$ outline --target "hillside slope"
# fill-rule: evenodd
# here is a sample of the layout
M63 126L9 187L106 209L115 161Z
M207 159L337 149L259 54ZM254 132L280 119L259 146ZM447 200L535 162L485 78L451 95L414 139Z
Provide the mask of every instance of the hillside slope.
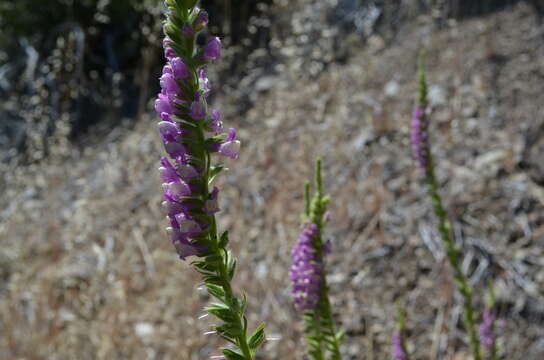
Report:
M434 219L417 172L413 168L409 143L409 120L415 89L415 58L420 48L427 48L433 125L433 141L446 204L450 210L457 240L464 245L467 270L481 295L489 279L494 279L504 325L500 330L507 359L539 360L544 356L543 323L544 172L540 155L544 146L544 119L540 107L544 100L544 34L529 6L523 4L486 17L451 23L440 31L425 17L404 26L390 45L374 35L365 47L354 43L345 64L331 62L317 72L284 46L285 55L272 69L243 79L236 90L225 86L216 90L215 105L225 111L225 122L238 126L243 144L242 156L221 179L221 226L229 230L240 264L236 286L248 293L250 322L266 321L269 334L281 334L281 341L268 343L261 359L302 359L301 328L290 300L288 274L290 248L297 236L303 181L309 177L314 157L323 156L327 188L332 196L330 234L334 246L329 263L333 303L339 325L348 332L343 350L347 359L389 359L395 299L406 302L411 332L410 347L417 359L468 359L457 304L437 236L432 227ZM119 128L81 150L32 166L3 170L6 190L1 198L0 249L0 330L0 358L43 359L203 359L216 354L217 338L203 336L208 322L197 319L207 298L198 288L198 275L177 258L163 231L159 180L155 170L162 149L154 127L155 119L152 115L132 128ZM238 115L241 88L251 105L242 118Z

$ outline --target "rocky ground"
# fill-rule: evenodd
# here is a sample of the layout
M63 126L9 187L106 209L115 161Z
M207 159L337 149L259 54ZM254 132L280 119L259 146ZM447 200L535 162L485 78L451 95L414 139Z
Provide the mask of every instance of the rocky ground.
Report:
M256 51L251 58L256 67L235 85L217 86L213 104L224 110L227 123L238 127L244 150L220 181L222 191L220 221L222 228L230 230L233 247L240 261L235 288L248 294L251 325L266 320L268 335L279 335L281 339L267 344L259 359L303 359L301 327L290 299L288 275L290 249L297 237L303 181L310 177L315 156L323 157L326 186L332 197L329 235L334 245L328 264L335 317L347 335L342 349L346 359L390 359L390 339L394 326L395 300L403 302L408 312L409 346L414 359L469 359L456 296L436 231L430 205L410 155L409 120L416 87L415 74L417 52L426 48L432 110L432 140L445 202L450 213L457 240L464 248L464 266L476 288L478 309L488 281L494 281L501 319L501 349L504 359L536 360L544 357L544 273L543 269L544 215L544 170L540 155L544 147L544 120L540 107L544 99L544 32L531 7L524 3L483 17L449 22L440 27L428 16L417 16L390 39L371 34L363 44L358 37L340 38L333 33L316 33L323 14L312 1L302 1L288 10L297 15L283 25L294 34L273 39L272 58ZM90 135L85 146L72 148L35 165L2 169L0 246L0 359L204 359L217 354L218 338L202 335L208 328L208 320L197 320L208 297L198 290L199 276L186 264L178 260L163 231L159 180L155 170L161 151L152 114L132 126L122 126L99 136Z

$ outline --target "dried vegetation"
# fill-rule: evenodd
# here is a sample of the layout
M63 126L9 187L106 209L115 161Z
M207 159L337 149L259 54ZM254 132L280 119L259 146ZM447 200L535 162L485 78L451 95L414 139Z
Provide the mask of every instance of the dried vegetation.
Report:
M334 249L329 262L332 299L339 325L348 331L343 350L347 359L389 359L395 299L401 298L406 304L411 332L409 344L417 359L469 359L459 316L460 310L433 224L434 218L409 153L408 124L415 86L415 60L418 49L427 47L433 126L433 142L446 204L451 213L457 241L465 248L465 265L480 296L488 281L494 280L502 319L501 340L507 359L537 360L543 358L544 274L543 267L544 197L542 160L544 119L540 108L544 100L544 33L529 5L524 4L481 18L452 22L440 30L426 16L404 26L390 45L378 36L371 36L365 46L354 46L345 64L331 62L315 73L304 61L298 42L276 43L277 64L257 76L249 74L234 89L226 85L216 91L215 105L225 110L226 122L237 125L244 145L241 157L222 178L221 226L229 230L240 264L236 285L248 293L252 324L264 318L269 334L279 334L282 340L268 343L260 359L303 359L301 332L290 298L288 277L289 253L297 234L303 180L310 176L312 160L318 155L324 158L326 185L332 195L330 233ZM185 263L178 261L162 229L160 186L156 170L160 144L151 115L131 128L120 127L99 138L90 136L89 144L25 167L3 168L0 239L0 359L204 359L216 353L217 338L203 336L208 322L197 319L208 297L198 289L198 275ZM240 94L249 96L250 109L240 117Z

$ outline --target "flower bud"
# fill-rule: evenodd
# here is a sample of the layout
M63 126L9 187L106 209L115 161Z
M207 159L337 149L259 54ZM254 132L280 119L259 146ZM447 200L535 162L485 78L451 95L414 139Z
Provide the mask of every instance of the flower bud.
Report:
M219 58L221 54L221 42L219 38L217 37L213 37L206 45L204 48L203 53L205 62L206 61L215 60Z

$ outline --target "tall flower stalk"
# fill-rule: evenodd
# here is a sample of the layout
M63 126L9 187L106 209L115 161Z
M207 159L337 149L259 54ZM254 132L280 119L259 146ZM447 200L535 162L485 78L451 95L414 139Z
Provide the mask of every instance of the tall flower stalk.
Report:
M397 306L398 310L397 311L397 328L392 337L392 352L394 360L409 360L406 342L406 314L404 310L399 303Z
M464 300L464 323L468 332L469 340L474 360L481 360L482 356L476 323L472 297L473 291L461 266L461 252L453 240L451 228L447 213L442 203L441 197L439 193L439 187L435 172L432 153L429 141L429 120L427 112L428 108L427 87L426 76L422 57L421 56L419 68L419 78L418 103L413 113L412 120L412 132L411 137L414 156L419 170L423 173L433 205L433 209L438 221L438 228L446 254L453 272L454 282L457 288Z
M325 261L326 256L331 250L331 243L323 241L323 233L327 219L327 205L330 200L328 196L324 195L323 190L321 171L321 162L318 158L315 171L315 194L310 200L310 184L306 182L304 195L305 207L303 218L302 231L292 251L292 263L290 274L293 285L293 295L296 309L302 313L305 326L304 331L308 346L308 354L312 360L323 360L328 359L341 360L340 346L343 336L343 332L336 332L336 327L332 315L331 305L329 300Z
M496 331L497 325L497 318L495 306L495 299L493 287L494 286L490 285L485 308L482 315L482 320L479 329L480 340L483 347L487 353L488 358L492 360L498 360L498 351Z
M235 274L236 260L227 247L229 240L227 231L219 235L215 215L219 211L218 202L219 189L213 186L214 180L225 166L214 162L214 155L236 159L241 145L233 128L224 131L219 110L210 110L206 101L211 89L206 73L207 65L221 56L221 40L213 36L202 49L195 44L198 33L205 29L208 22L208 14L197 6L197 0L165 0L167 11L164 26L165 37L163 42L165 55L167 61L160 79L161 91L155 103L155 108L162 120L158 124L158 129L168 156L161 159L160 175L164 183L164 206L170 225L167 230L180 258L197 257L192 263L195 269L203 275L203 282L209 293L216 301L203 310L222 320L220 324L212 325L213 331L232 344L231 348L223 348L221 358L237 360L252 360L259 346L265 341L263 325L259 326L253 334L249 336L246 315L246 299L238 297L232 289L231 282Z

